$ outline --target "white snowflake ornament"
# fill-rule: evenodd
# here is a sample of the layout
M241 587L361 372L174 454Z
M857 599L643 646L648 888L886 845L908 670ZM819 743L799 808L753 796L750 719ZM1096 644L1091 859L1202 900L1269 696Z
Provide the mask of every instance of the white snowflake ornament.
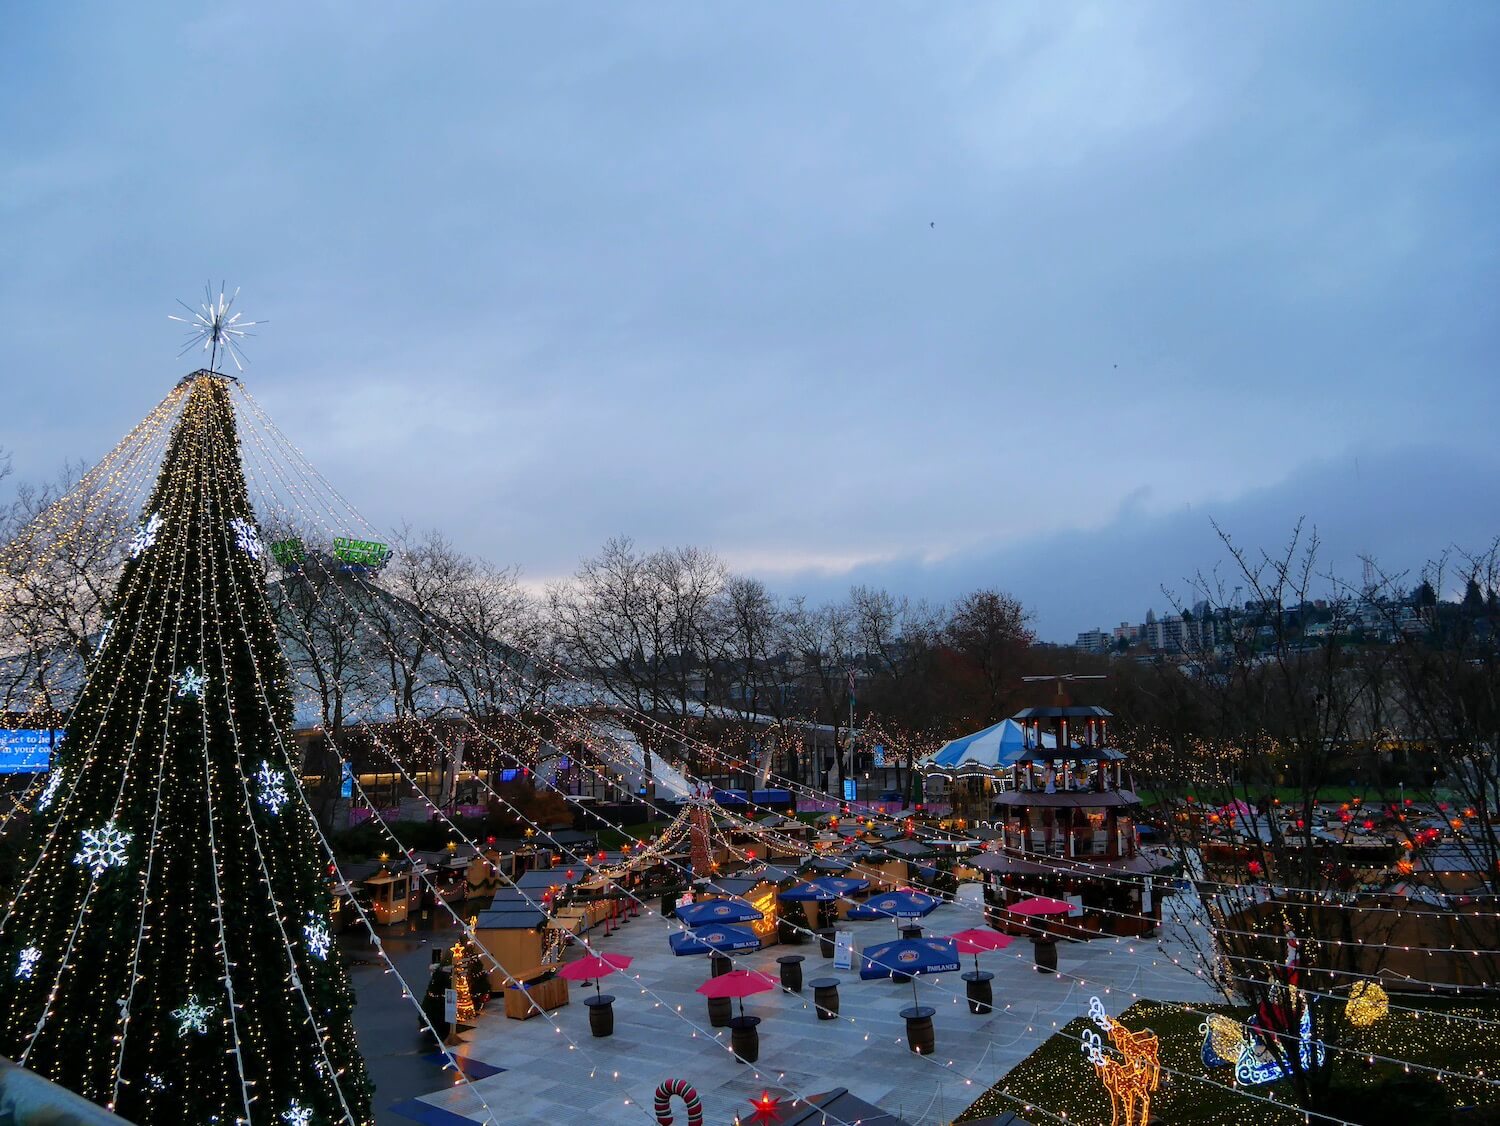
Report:
M137 558L146 550L155 545L158 532L162 523L162 519L159 513L152 513L148 520L137 529L131 541L131 558Z
M321 961L326 959L333 940L326 920L322 919L316 912L309 911L303 929L306 944L310 953Z
M179 1010L175 1010L170 1014L179 1021L178 1037L186 1037L190 1032L206 1035L208 1018L213 1015L215 1006L201 1004L195 995L190 995L187 1002Z
M299 1101L294 1099L291 1103L289 1109L281 1114L280 1118L290 1126L309 1126L313 1118L313 1109L302 1105Z
M201 700L207 681L206 676L197 672L194 666L189 665L182 673L174 674L171 678L171 683L176 689L176 695L180 698L190 697Z
M53 770L47 784L42 791L35 804L35 810L39 812L45 812L52 804L62 783L62 776L60 772Z
M111 867L123 867L127 864L126 849L133 838L133 834L117 828L113 818L100 829L82 830L80 851L73 857L73 862L89 869L96 879Z
M262 555L262 547L257 527L251 522L241 517L230 521L230 528L234 531L236 547L246 553L254 560L259 561Z
M31 980L36 966L41 958L41 952L37 947L28 946L20 951L14 977L23 980Z
M259 789L258 799L268 810L272 816L279 814L280 809L291 799L287 789L287 778L285 772L275 770L268 761L263 761L255 776Z

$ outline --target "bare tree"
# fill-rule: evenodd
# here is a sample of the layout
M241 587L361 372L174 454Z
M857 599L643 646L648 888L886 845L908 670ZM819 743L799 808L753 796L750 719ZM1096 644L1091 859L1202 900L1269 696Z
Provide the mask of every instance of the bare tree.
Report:
M119 491L82 483L80 467L69 466L52 483L39 487L23 483L0 517L0 538L6 545L0 556L0 641L7 655L4 688L6 709L61 709L78 689L81 672L105 626L109 602L123 565L133 519ZM9 473L8 460L1 475Z
M1012 695L1020 681L1027 653L1035 638L1028 624L1031 617L1019 600L1004 592L993 589L981 589L957 599L948 615L943 637L956 659L953 670L956 680L973 685L971 692L976 705L972 721L977 727L997 722L1012 711Z
M1399 914L1348 909L1362 902L1372 906L1398 879L1386 841L1359 832L1346 803L1342 822L1328 814L1327 796L1358 780L1378 796L1381 782L1366 751L1380 724L1377 694L1384 654L1345 644L1337 627L1316 638L1304 630L1304 608L1313 604L1311 587L1330 581L1317 573L1318 541L1296 529L1282 554L1251 556L1220 531L1254 611L1234 617L1217 578L1194 580L1195 594L1233 625L1221 646L1202 645L1191 664L1124 669L1114 692L1125 722L1117 729L1139 782L1158 800L1170 847L1194 884L1178 903L1185 938L1197 948L1205 971L1227 996L1247 1001L1259 1015L1254 1042L1287 1068L1297 1103L1311 1112L1329 1109L1334 1056L1299 1051L1301 1014L1307 1014L1313 1040L1336 1046L1349 1034L1342 1008L1329 997L1377 970Z

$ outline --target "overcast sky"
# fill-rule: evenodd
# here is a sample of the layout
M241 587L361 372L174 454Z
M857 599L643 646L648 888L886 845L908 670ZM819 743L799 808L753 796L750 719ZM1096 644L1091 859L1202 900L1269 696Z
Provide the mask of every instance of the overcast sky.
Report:
M0 47L0 359L8 405L0 438L25 476L48 476L64 458L98 458L190 367L166 314L222 276L266 327L249 349L248 386L327 476L380 527L408 518L541 582L566 573L615 533L649 546L697 543L784 590L830 594L868 580L937 599L989 584L1023 597L1045 638L1135 619L1219 555L1211 516L1249 545L1277 546L1300 516L1320 529L1330 564L1356 576L1362 552L1398 570L1500 534L1496 374L1500 167L1500 7L1490 4L576 4L31 5L11 12Z

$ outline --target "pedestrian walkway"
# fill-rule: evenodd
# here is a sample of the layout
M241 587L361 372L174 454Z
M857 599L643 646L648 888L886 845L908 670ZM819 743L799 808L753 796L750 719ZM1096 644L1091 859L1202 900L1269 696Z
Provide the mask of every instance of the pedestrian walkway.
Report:
M608 939L599 937L596 949L633 955L629 976L611 976L607 990L615 995L615 1034L603 1039L591 1038L582 992L574 990L572 1003L549 1014L562 1032L546 1019L506 1020L497 999L466 1038L465 1053L506 1070L468 1085L450 1085L422 1097L425 1104L479 1123L487 1118L481 1096L498 1122L541 1125L655 1122L651 1098L659 1082L681 1078L698 1089L707 1122L719 1126L754 1113L748 1099L764 1090L790 1098L842 1087L915 1125L948 1122L1065 1023L1086 1013L1090 996L1100 994L1112 1012L1122 1011L1137 997L1198 1002L1216 999L1209 986L1172 961L1192 962L1190 951L1170 940L1109 939L1061 945L1057 977L1036 973L1030 943L1020 940L1004 951L981 955L981 967L994 972L995 1014L971 1015L957 973L917 978L921 1003L935 1006L935 1055L921 1058L906 1047L901 1009L912 1004L912 987L885 980L860 981L856 970L835 971L815 945L773 946L738 959L736 965L777 974L776 956L791 952L805 954L804 977L839 977L842 1020L818 1021L809 988L799 996L776 991L748 999L745 1012L761 1017L759 1062L743 1065L729 1052L729 1030L709 1027L705 998L693 991L709 976L706 958L672 956L666 938L676 924L643 915ZM944 905L923 921L925 934L947 934L976 925L978 914L974 902ZM851 925L858 945L895 938L894 925L870 922ZM1080 1054L1080 1081L1088 1071Z

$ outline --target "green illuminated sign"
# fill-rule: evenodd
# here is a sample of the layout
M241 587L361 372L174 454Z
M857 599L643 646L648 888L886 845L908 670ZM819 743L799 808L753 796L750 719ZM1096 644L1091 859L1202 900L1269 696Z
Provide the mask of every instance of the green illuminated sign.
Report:
M333 551L336 558L342 562L371 568L380 567L388 561L391 555L391 550L387 544L371 541L365 541L336 536L333 541Z
M271 544L271 553L276 562L285 567L295 566L303 562L306 557L305 544L298 538L290 538L283 540L276 541Z

